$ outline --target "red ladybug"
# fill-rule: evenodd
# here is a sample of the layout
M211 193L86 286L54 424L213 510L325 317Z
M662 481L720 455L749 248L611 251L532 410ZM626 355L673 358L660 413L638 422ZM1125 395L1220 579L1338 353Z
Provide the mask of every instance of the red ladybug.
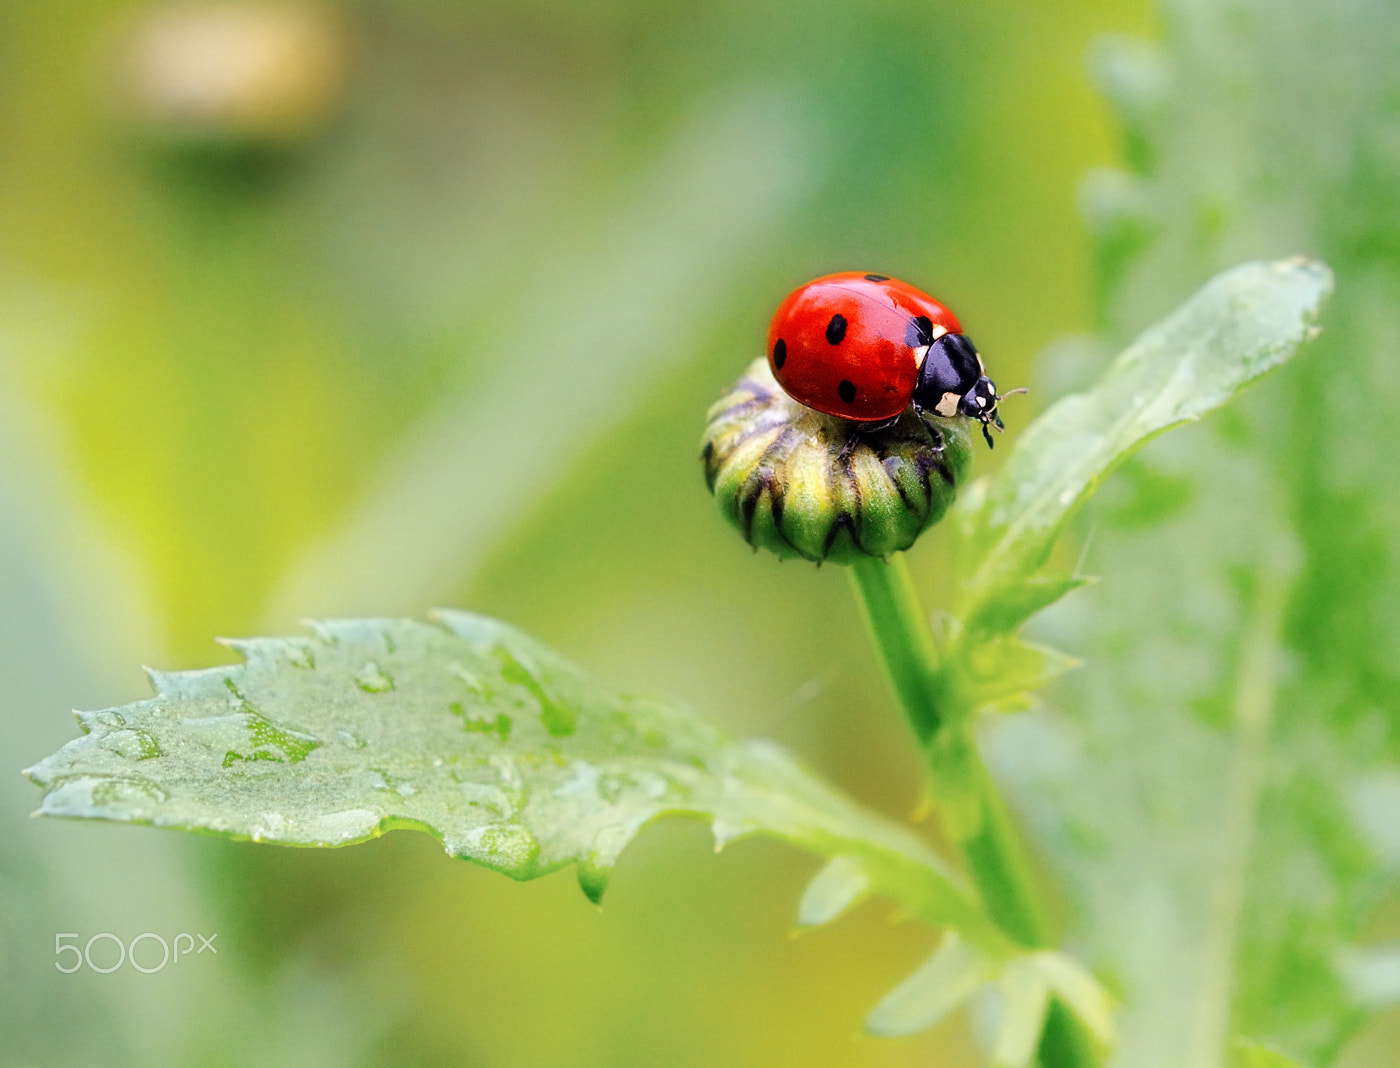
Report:
M962 415L980 421L989 447L993 444L989 426L1004 427L996 408L1001 397L986 374L979 354L950 309L906 283L880 274L845 272L817 278L792 292L777 309L768 332L768 360L777 380L791 397L810 408L875 428L891 425L910 405L927 421L926 412L944 417Z

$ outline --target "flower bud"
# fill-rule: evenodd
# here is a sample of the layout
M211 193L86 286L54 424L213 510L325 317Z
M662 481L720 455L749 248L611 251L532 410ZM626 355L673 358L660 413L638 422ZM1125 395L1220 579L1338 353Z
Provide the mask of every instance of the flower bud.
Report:
M863 430L859 424L810 409L789 397L773 378L767 362L760 358L709 411L702 453L707 481L724 515L742 532L751 545L769 549L781 557L848 563L863 555L882 558L911 546L920 534L944 515L970 460L971 439L963 419L936 419L937 429L931 429L910 409L894 425L879 431Z

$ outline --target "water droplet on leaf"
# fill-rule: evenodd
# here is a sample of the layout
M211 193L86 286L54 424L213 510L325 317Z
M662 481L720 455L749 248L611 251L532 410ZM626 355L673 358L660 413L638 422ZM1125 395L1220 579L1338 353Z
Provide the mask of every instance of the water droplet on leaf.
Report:
M379 693L394 690L394 683L392 677L374 662L367 662L355 680L361 690L368 693Z

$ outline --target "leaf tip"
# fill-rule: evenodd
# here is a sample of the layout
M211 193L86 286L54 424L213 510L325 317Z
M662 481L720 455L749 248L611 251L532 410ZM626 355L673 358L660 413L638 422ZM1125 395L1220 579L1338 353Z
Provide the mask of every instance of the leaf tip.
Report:
M603 897L609 882L612 871L611 867L605 866L592 861L585 860L578 863L576 869L577 880L582 891L592 904L601 907Z
M845 855L834 857L812 880L799 903L798 924L803 928L823 925L835 919L865 899L871 887L871 878L857 858Z
M903 1037L929 1028L968 1001L992 974L986 954L949 931L933 955L914 973L882 999L865 1019L865 1030L870 1034L881 1037Z

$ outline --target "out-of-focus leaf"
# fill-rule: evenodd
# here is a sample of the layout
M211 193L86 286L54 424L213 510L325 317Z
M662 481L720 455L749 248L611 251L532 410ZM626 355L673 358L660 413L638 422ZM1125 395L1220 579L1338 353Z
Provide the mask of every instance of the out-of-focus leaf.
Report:
M858 858L847 856L836 856L810 882L799 904L798 923L802 926L815 926L828 923L858 903L869 891L870 879Z
M718 844L758 831L775 834L859 870L869 887L893 897L909 914L958 927L972 942L996 949L1004 944L961 879L915 836L838 795L770 743L735 743L680 711L603 690L565 660L516 630L485 617L442 611L440 627L400 619L317 623L312 637L233 642L247 663L192 672L151 674L159 696L140 703L79 716L87 733L26 772L45 789L40 814L153 824L289 845L336 846L362 841L394 828L417 828L441 838L447 851L523 880L575 863L584 891L597 901L619 853L645 825L662 814L684 814L710 819Z
M1112 1043L1113 1031L1107 994L1087 970L1060 952L1040 951L1016 954L1001 962L993 961L984 952L949 931L928 961L883 999L867 1019L867 1029L876 1034L894 1036L910 1034L928 1028L974 997L993 1000L995 1020L986 1041L990 1060L999 1068L1023 1068L1035 1052L1052 993L1077 1015L1092 1036L1104 1044Z
M1029 961L1018 960L1006 968L999 985L1003 1003L998 1027L991 1047L991 1062L997 1068L1021 1068L1028 1063L1036 1048L1044 1023L1049 1004L1049 989L1044 979Z
M962 527L970 556L979 562L967 586L965 617L995 616L994 599L1037 602L1043 584L1024 589L1025 582L1044 563L1066 520L1116 466L1155 436L1221 406L1247 384L1287 359L1313 332L1318 309L1332 288L1332 273L1322 264L1302 259L1242 265L1215 278L1171 315L1142 333L1089 392L1065 397L1040 416L1020 437L1008 462L984 493L965 499Z
M1010 700L1042 688L1078 664L1077 660L1048 647L1028 643L1012 637L1001 637L976 645L969 645L957 666L961 673L960 686L971 707L987 706Z
M1342 950L1361 941L1374 906L1395 888L1400 688L1400 499L1393 469L1400 442L1400 198L1400 160L1394 140L1395 55L1400 47L1400 11L1355 0L1326 4L1164 0L1164 44L1105 44L1099 71L1126 128L1133 174L1099 175L1086 192L1104 274L1106 340L1130 336L1214 272L1243 256L1275 257L1305 250L1327 259L1339 279L1318 343L1210 425L1170 436L1134 457L1131 485L1108 484L1089 510L1094 532L1086 563L1105 580L1040 617L1034 635L1083 656L1091 668L1067 676L1051 696L1059 711L999 722L989 736L992 765L1020 791L1020 807L1076 908L1075 938L1099 970L1113 975L1124 1001L1116 1063L1124 1068L1165 1068L1226 1060L1232 1034L1246 1034L1307 1064L1329 1061L1377 1003L1386 971Z
M975 635L1001 635L1011 633L1033 615L1067 594L1092 582L1091 577L1071 575L1035 575L1023 582L1003 590L997 597L982 601L963 623L964 630Z
M893 1036L907 1035L930 1027L963 1004L989 977L991 969L984 955L953 934L945 936L938 949L923 966L886 996L867 1018L866 1027L874 1034Z
M935 682L956 729L980 709L1019 710L1029 706L1029 696L1076 665L1076 659L1013 636L1027 618L1089 581L1074 575L1036 575L1073 512L1116 467L1154 437L1223 405L1252 380L1288 359L1315 331L1316 313L1333 286L1330 269L1312 260L1293 259L1267 263L1249 263L1219 275L1173 313L1141 334L1088 391L1062 398L1024 432L1005 467L993 480L980 482L959 500L959 570L969 572L961 617L944 649ZM954 761L941 761L934 788L946 827L955 832L975 825L976 815Z

